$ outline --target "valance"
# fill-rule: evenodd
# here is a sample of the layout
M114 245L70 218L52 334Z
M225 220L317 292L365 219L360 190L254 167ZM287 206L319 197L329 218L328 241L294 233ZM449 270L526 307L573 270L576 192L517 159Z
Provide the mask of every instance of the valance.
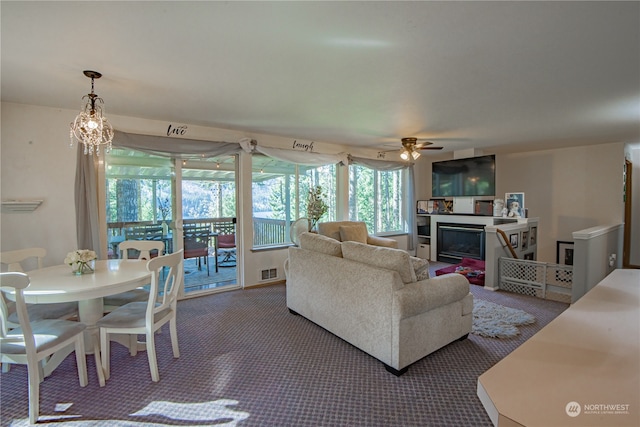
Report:
M348 157L347 153L331 154L323 154L315 152L290 150L274 148L264 147L245 137L239 142L245 152L256 152L278 160L288 162L294 164L307 166L318 167L332 164L341 163L346 166L348 163Z
M209 141L159 136L128 133L116 130L113 142L113 147L127 148L136 150L150 154L165 157L188 159L215 157L240 153L241 149L239 144L235 142Z
M352 164L366 167L374 170L381 171L391 171L405 169L412 169L413 164L408 162L402 162L385 160L377 159L372 159L350 156L349 157L349 164Z

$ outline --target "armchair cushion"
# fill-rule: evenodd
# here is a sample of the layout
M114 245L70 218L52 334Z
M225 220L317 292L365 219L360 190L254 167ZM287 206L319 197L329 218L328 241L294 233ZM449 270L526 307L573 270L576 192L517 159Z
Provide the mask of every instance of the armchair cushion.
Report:
M331 256L342 257L342 252L341 243L335 239L314 233L305 232L299 235L299 244L302 249L305 249L326 254Z
M430 266L428 260L421 258L411 256L410 259L415 272L417 281L425 280L430 278L429 267Z
M356 242L347 241L342 243L342 253L344 258L359 262L365 264L392 270L398 272L403 283L410 283L416 281L416 275L408 253L403 250L369 245Z
M318 233L321 235L327 236L339 241L345 241L341 238L340 227L343 226L354 226L361 227L365 230L366 236L366 241L357 240L370 245L389 247L392 248L397 248L398 244L396 240L392 239L369 235L366 227L366 223L362 221L331 221L329 222L317 223Z
M360 225L355 225L341 226L339 227L340 239L342 242L347 241L353 241L363 243L367 243L367 239L368 235L366 227L364 224Z

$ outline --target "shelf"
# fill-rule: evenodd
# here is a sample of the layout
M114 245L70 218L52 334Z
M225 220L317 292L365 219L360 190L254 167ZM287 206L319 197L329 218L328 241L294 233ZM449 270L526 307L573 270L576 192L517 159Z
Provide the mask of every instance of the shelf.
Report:
M43 200L29 199L31 200L3 200L1 203L3 211L16 212L31 212L38 208L43 202Z

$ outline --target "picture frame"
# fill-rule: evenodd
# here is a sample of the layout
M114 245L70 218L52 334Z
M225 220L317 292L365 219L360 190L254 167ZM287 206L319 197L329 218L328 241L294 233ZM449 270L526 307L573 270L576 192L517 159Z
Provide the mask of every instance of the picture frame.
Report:
M523 231L522 232L522 249L523 251L527 249L529 245L529 231L527 230Z
M535 226L530 228L530 239L529 246L533 246L537 244L537 226Z
M523 255L523 259L525 260L529 260L534 261L534 252L528 252Z
M428 214L432 212L429 209L429 201L427 200L418 200L417 203L417 214Z
M507 217L525 217L525 193L521 192L511 192L505 194L505 207L507 210Z
M574 242L566 241L557 241L556 263L560 265L573 265L574 249Z
M513 233L515 234L510 234L509 239L509 241L511 245L514 249L518 248L519 244L519 233Z

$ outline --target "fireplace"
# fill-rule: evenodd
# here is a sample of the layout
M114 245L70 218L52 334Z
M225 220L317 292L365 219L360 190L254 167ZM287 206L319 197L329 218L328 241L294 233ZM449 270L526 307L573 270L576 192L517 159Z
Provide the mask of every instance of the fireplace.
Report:
M485 236L484 225L468 224L442 223L438 222L437 227L437 260L439 261L456 264L460 262L462 258L468 258L485 260Z

